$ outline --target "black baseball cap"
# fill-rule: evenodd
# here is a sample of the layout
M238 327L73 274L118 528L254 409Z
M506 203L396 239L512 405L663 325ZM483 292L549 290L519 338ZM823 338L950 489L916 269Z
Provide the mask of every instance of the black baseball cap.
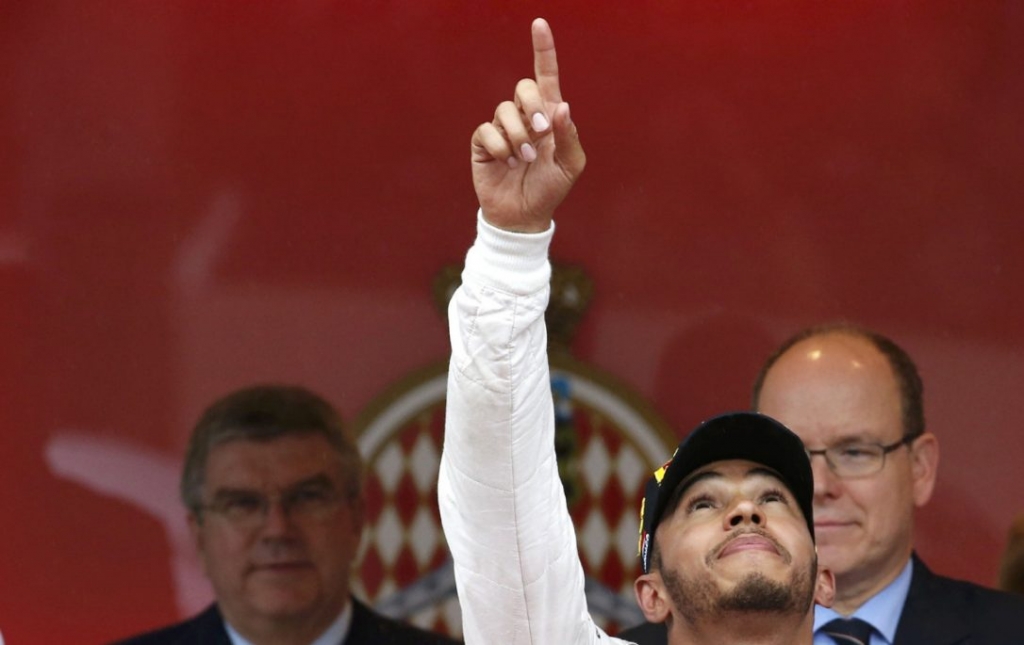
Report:
M652 540L670 499L678 486L688 479L691 474L710 463L726 460L745 460L763 465L776 472L795 498L802 512L813 541L814 529L812 513L813 477L808 454L800 438L779 422L763 414L752 412L737 412L714 417L703 422L681 442L668 462L654 473L646 485L641 507L639 553L643 573L650 573Z

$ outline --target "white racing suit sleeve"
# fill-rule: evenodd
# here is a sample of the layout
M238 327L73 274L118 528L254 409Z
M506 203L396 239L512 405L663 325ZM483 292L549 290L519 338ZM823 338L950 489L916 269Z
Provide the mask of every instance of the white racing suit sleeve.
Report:
M554 446L554 412L547 358L547 338L543 315L548 301L551 269L546 255L555 227L542 234L515 234L489 226L478 214L477 238L467 257L462 283L448 306L452 353L448 379L446 426L438 489L442 523L453 557L466 645L577 645L623 643L598 629L588 612L575 534L558 474Z

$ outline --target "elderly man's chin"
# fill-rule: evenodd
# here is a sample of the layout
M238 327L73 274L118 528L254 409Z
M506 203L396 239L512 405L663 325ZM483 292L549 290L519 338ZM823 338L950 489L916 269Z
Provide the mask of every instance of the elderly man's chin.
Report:
M249 598L249 604L264 616L283 618L306 615L319 600L316 590L309 585L261 585L254 589L250 589Z

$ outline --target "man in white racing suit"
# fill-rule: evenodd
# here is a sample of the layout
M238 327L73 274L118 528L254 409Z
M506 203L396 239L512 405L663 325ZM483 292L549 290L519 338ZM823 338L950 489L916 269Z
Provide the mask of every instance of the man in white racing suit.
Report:
M513 100L499 104L493 120L476 129L471 146L474 183L480 205L476 241L467 256L462 283L448 309L452 348L448 387L446 430L439 480L439 497L443 526L453 555L466 645L575 645L622 642L598 629L588 613L575 535L558 475L554 446L554 413L547 362L547 339L543 316L548 301L550 273L547 251L554 233L553 213L584 168L585 157L567 105L561 98L553 38L545 20L533 23L535 78L519 81ZM756 413L736 413L713 418L697 427L648 483L641 509L640 552L642 573L635 582L637 600L648 621L667 623L669 644L810 645L814 603L830 604L834 588L831 573L817 567L810 508L813 491L809 460L798 438L774 420Z

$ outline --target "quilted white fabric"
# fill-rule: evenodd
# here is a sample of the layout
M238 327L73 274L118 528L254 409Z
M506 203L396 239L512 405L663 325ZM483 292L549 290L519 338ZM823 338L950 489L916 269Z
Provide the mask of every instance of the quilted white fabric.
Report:
M442 524L453 556L466 645L576 645L626 643L603 632L588 614L584 592L584 574L577 553L575 535L558 475L554 447L554 417L546 350L547 339L543 316L548 300L551 269L546 255L555 227L543 234L515 234L493 228L478 214L477 238L467 256L462 285L448 306L452 353L449 373L445 435L438 490Z

